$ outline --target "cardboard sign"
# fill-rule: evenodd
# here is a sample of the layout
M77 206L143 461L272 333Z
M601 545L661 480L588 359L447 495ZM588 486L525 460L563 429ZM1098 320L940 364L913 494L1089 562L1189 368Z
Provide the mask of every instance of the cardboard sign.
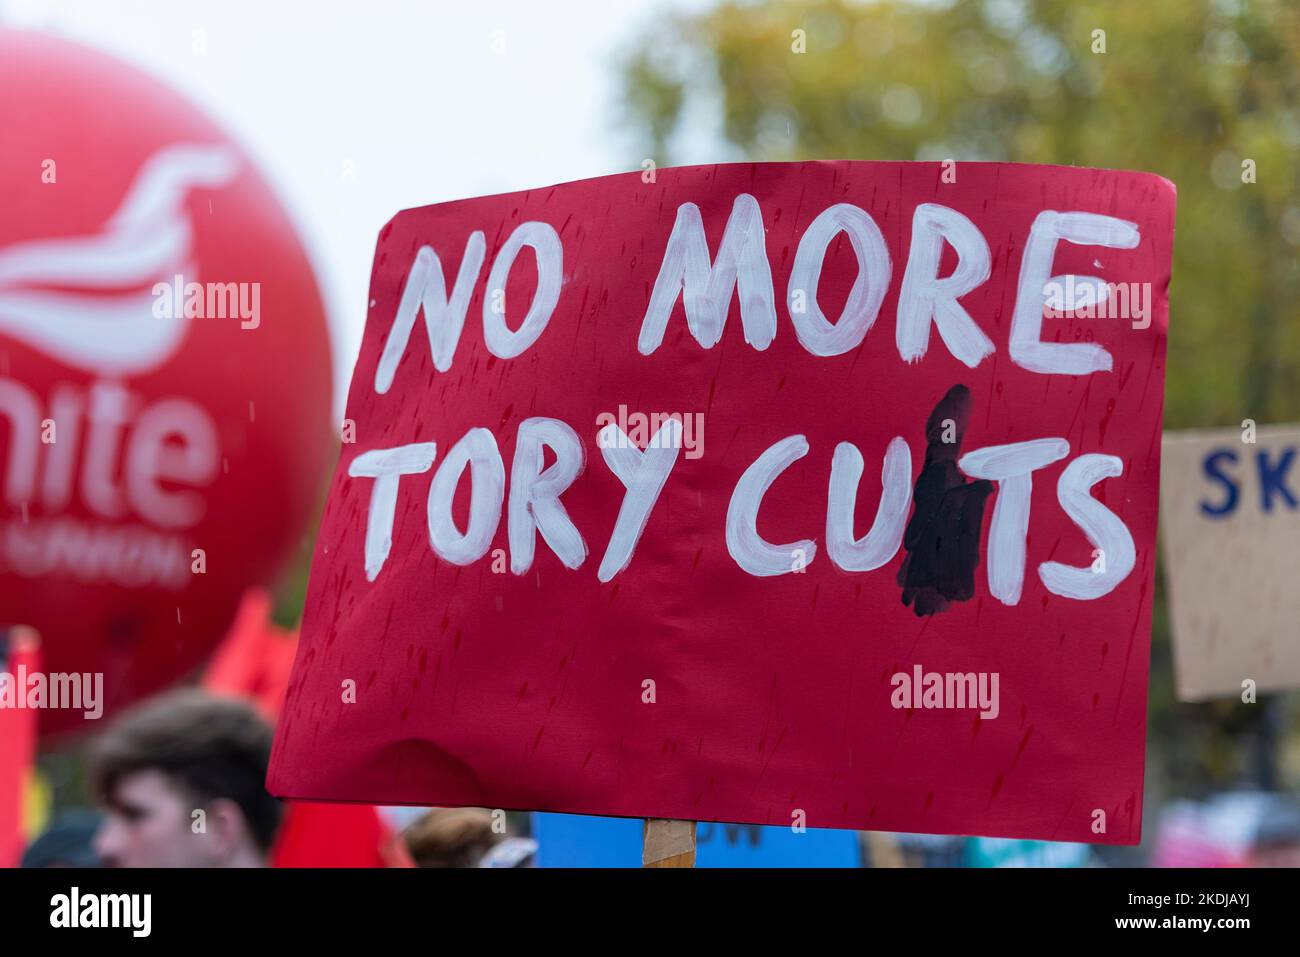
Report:
M1162 521L1172 629L1177 694L1180 699L1194 701L1300 687L1300 644L1296 640L1296 623L1300 618L1300 590L1296 570L1300 552L1300 426L1258 426L1246 421L1242 428L1166 433L1163 442L1166 463L1162 481Z
M650 171L404 211L379 235L367 327L348 401L357 441L344 447L319 535L298 657L278 731L269 785L278 795L377 802L461 805L776 825L966 833L1127 843L1139 840L1149 632L1174 187L1155 175L1021 165L836 163L726 165Z

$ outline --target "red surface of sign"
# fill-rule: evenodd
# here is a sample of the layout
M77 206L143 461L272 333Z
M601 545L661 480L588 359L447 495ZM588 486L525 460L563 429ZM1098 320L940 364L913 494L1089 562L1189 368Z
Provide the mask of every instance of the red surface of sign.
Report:
M0 30L0 113L7 127L0 162L0 621L34 626L42 636L45 664L52 672L102 673L106 714L191 672L224 634L246 586L271 582L295 550L328 466L331 372L324 312L314 275L290 223L271 191L238 145L191 105L155 80L109 57L48 35ZM42 732L83 728L81 710L48 708L41 713Z
M695 167L619 176L403 211L379 235L366 332L347 404L356 442L344 445L317 546L300 646L268 784L281 796L1130 843L1140 838L1147 674L1174 187L1153 174L1018 165L826 162Z

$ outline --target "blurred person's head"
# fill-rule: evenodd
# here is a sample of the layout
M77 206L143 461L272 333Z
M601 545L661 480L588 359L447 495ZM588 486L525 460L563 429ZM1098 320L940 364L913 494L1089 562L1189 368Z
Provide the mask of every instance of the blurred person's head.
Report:
M235 867L264 865L280 820L281 804L264 789L273 731L251 707L238 700L189 689L159 697L124 713L97 742L92 759L94 781L106 815L94 846L106 865L129 867Z
M407 827L403 836L415 865L424 868L437 868L478 867L483 857L505 837L493 831L491 812L481 808L437 808L431 810Z

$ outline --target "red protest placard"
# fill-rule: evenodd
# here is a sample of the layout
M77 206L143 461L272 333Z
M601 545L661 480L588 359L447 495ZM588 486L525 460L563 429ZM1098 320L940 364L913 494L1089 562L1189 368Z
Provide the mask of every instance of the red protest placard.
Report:
M648 817L1135 843L1140 835L1146 695L1174 187L1154 174L1000 164L826 162L695 167L625 175L403 211L380 233L367 326L349 397L345 439L318 541L298 657L278 732L268 786L284 797L494 807Z

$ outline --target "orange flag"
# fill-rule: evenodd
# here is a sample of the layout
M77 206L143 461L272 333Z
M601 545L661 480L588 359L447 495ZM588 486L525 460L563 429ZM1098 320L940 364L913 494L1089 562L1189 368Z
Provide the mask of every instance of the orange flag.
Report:
M271 597L264 589L249 589L244 596L234 622L206 668L202 682L204 688L214 693L234 695L249 700L271 723L277 719L283 702L297 645L297 634L278 627L270 619Z

